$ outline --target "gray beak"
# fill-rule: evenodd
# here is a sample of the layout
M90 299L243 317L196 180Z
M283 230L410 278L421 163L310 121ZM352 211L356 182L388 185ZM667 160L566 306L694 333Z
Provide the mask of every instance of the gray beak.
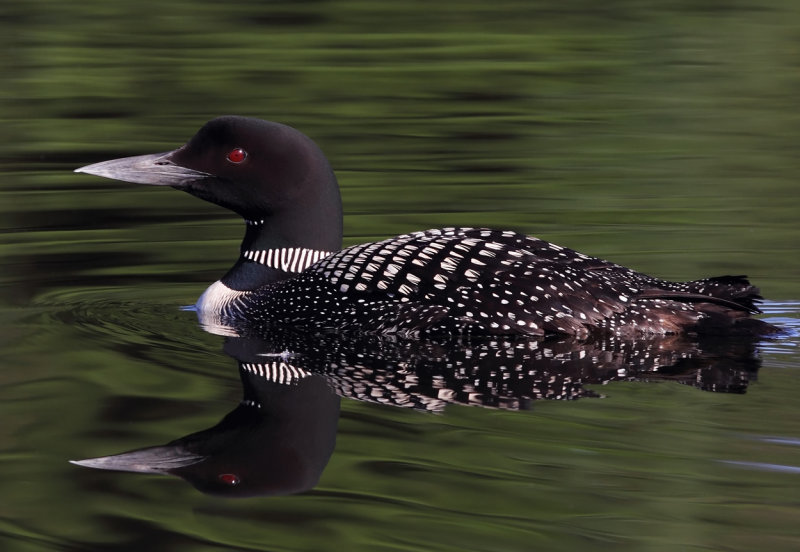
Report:
M174 163L170 159L172 152L150 154L116 159L93 164L76 169L75 173L84 173L127 182L141 184L171 186L181 188L212 176L207 173L183 167Z
M73 464L91 468L107 470L143 473L164 474L175 469L192 465L203 460L207 457L188 452L180 447L166 445L162 446L150 447L110 456L69 461Z

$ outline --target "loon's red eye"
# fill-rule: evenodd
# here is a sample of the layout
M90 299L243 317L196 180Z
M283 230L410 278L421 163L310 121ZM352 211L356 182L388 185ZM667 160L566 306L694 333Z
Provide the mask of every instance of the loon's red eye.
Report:
M244 149L240 148L235 148L229 152L227 156L228 161L237 164L242 162L247 158L247 153Z
M237 486L240 481L239 477L235 474L228 473L218 474L218 478L221 482L231 486Z

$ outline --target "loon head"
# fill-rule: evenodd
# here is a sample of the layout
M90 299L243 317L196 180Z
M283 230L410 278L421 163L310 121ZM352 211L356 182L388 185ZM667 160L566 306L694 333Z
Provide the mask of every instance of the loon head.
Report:
M342 231L341 202L336 178L324 154L311 139L289 126L257 119L235 116L223 116L209 121L184 145L170 152L122 158L89 165L75 171L134 183L170 186L232 210L258 229L247 240L249 246L268 247L296 247L333 251L341 249Z

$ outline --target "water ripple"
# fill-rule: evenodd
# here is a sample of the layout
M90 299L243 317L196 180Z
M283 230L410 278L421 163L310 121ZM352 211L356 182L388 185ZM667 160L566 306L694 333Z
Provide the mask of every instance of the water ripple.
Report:
M738 461L728 460L721 460L722 463L732 465L758 470L783 473L800 474L800 466L796 466L757 462Z
M769 365L774 367L793 368L798 368L795 358L798 352L800 332L800 301L793 300L785 301L767 301L760 306L766 316L764 320L779 327L783 330L782 335L772 340L763 342L760 347L763 354L781 355L781 361L777 362L773 359ZM782 360L788 358L787 355L793 355L786 363Z

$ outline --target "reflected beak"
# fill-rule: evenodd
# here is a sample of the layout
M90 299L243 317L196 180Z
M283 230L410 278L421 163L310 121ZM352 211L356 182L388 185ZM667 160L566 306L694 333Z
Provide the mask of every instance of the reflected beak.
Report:
M162 474L168 473L172 470L192 465L203 460L207 457L188 452L180 447L165 445L145 448L115 455L81 460L71 460L70 463L91 468L107 470L143 473Z
M184 188L196 182L214 175L180 166L171 161L172 152L166 152L115 159L89 165L76 169L75 173L84 173L127 182L141 184L169 186L179 188Z

